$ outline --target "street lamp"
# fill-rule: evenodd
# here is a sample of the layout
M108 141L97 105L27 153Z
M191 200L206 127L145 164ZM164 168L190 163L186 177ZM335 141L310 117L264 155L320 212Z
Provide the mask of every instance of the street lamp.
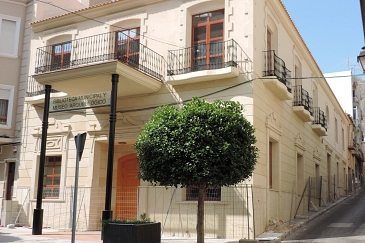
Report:
M361 51L357 58L358 63L360 64L363 71L365 74L365 46L363 46Z

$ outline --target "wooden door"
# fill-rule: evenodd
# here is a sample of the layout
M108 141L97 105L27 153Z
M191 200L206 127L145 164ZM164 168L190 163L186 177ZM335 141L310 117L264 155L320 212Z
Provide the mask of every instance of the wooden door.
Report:
M136 154L131 154L118 159L118 171L117 182L116 205L116 218L125 220L126 219L133 219L138 218L137 213L138 199L140 180L138 177L139 168L138 167L138 160Z

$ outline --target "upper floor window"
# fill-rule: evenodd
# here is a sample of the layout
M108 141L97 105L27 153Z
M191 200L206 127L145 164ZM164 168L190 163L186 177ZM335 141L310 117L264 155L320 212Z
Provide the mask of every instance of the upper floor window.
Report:
M223 42L224 38L223 30L224 26L224 9L215 11L198 14L193 16L192 25L193 47L193 64L196 70L202 70L213 69L224 64L224 52L223 48L224 46ZM213 66L215 68L208 68Z
M338 127L337 118L335 118L335 138L337 144L338 142Z
M18 54L19 37L20 29L20 18L0 14L0 55L5 56L16 58Z
M0 101L0 124L5 125L7 120L8 110L8 105L9 101L10 100L1 98ZM1 95L1 90L0 93Z
M1 85L0 83L0 128L10 128L11 126L11 121L13 102L14 88L13 86L5 85Z
M138 68L139 67L139 63L140 41L140 29L141 28L138 27L129 29L117 32L116 51L118 60L130 66Z

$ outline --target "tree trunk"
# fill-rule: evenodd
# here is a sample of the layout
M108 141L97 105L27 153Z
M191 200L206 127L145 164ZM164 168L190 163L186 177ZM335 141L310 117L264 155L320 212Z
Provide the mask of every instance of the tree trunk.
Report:
M206 185L204 184L198 186L199 190L198 197L198 203L197 222L197 243L204 243L204 209L205 193L205 189Z

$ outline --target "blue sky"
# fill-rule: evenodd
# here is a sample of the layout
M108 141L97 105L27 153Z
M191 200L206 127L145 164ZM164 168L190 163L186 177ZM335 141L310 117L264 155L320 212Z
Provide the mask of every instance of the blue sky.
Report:
M353 69L353 74L361 74L361 67L357 64L357 57L364 45L364 37L361 19L360 2L358 0L282 0L299 31L323 73L336 72Z

